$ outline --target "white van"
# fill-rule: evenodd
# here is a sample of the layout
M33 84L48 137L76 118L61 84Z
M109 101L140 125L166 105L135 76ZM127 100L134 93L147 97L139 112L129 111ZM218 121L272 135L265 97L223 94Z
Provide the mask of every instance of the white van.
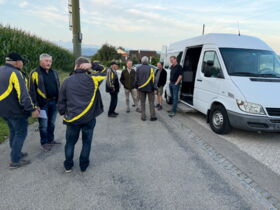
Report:
M206 115L211 127L213 131L219 134L229 133L232 127L253 131L259 131L280 132L280 61L278 57L268 45L259 39L254 37L241 35L229 34L209 34L181 41L171 44L162 51L161 58L169 76L170 72L170 68L169 57L176 56L178 61L183 68L183 78L180 91L180 101ZM168 103L172 102L168 83L165 88L165 97Z

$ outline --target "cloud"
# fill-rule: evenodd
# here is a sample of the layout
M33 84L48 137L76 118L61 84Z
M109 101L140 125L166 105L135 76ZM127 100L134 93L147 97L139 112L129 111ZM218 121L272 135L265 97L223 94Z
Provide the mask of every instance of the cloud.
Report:
M19 7L22 8L26 8L29 4L27 1L23 1L19 3Z
M0 5L3 4L7 3L6 2L6 0L0 0Z

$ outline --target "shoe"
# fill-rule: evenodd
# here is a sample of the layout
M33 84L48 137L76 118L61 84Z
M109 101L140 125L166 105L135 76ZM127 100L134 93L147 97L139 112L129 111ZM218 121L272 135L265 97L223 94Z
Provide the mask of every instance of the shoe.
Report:
M132 107L135 107L135 104L133 104Z
M28 156L28 153L22 152L21 153L21 157L22 159Z
M53 140L54 141L49 142L48 144L53 146L54 145L60 145L61 143L62 142L58 142Z
M80 168L81 172L84 172L82 173L86 172L87 169L85 168L86 169L81 169Z
M129 113L130 111L131 110L127 109L126 113Z
M71 173L72 171L72 169L65 169L65 173Z
M176 114L177 113L171 112L169 114L170 117L174 117Z
M170 113L174 112L171 110L166 111L169 113Z
M114 114L108 114L108 117L115 118L118 116Z
M155 108L159 108L160 106L160 104L157 104L156 106L155 104Z
M136 112L142 113L141 112L141 111L138 107L136 110Z
M45 152L47 152L51 151L51 145L47 144L43 144L41 147L41 149Z
M119 113L114 112L113 114L115 115L119 115Z
M150 121L156 121L158 119L155 117L151 118L150 117Z
M27 165L31 163L31 161L29 160L21 160L17 163L13 163L12 161L9 165L9 168L12 169L16 169Z
M163 108L161 104L158 108L158 111L162 110Z
M141 118L142 121L146 121L146 118Z

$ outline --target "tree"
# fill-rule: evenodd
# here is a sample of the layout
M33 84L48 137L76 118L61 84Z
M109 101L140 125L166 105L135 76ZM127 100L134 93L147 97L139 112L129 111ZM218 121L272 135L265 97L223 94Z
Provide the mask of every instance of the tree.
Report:
M115 47L106 43L107 44L103 44L101 48L98 51L92 58L92 60L98 60L103 63L107 63L113 60L119 60L121 57L121 55L117 53L117 51Z
M159 61L160 61L160 57L158 53L155 57L152 57L151 62L152 65L156 66Z

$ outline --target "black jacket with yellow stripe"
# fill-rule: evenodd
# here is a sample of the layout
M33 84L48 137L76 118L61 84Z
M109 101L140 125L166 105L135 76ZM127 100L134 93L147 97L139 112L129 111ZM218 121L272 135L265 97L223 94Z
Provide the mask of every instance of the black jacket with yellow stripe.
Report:
M44 81L42 72L41 67L39 67L35 69L30 73L29 87L30 95L35 105L41 107L45 106L47 102L47 96ZM60 86L59 77L57 71L50 69L50 71L53 71L55 76L58 89L59 91Z
M11 117L16 118L29 116L31 112L35 110L35 108L33 104L30 96L28 92L26 80L24 75L19 69L9 64L0 67L0 117L5 117L9 118Z
M58 104L58 110L61 115L64 115L64 124L82 125L87 123L99 115L103 112L103 105L101 95L99 89L101 83L106 77L106 71L90 74L85 70L75 70L73 74L64 80L60 90Z

